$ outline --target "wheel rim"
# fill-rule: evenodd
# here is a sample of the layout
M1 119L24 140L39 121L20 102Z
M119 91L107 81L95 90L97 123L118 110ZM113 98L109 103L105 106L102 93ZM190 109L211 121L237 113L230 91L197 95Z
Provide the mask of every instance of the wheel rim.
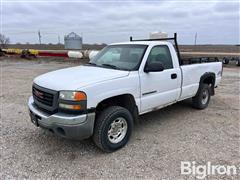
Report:
M110 124L108 131L108 139L110 142L115 144L121 142L123 140L127 133L127 129L128 127L126 119L122 117L120 117L116 119Z
M202 99L202 104L206 104L208 100L209 96L209 94L208 90L205 89L203 92Z

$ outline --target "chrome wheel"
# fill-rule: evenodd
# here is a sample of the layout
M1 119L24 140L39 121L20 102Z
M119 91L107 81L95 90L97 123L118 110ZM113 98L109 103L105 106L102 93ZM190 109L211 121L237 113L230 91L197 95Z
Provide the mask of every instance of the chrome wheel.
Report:
M116 119L110 124L108 131L108 139L110 142L115 144L121 142L123 140L127 133L127 129L128 127L126 119L122 118L124 117L120 117Z
M208 102L209 96L209 92L206 88L205 90L203 90L202 100L202 104L206 104Z

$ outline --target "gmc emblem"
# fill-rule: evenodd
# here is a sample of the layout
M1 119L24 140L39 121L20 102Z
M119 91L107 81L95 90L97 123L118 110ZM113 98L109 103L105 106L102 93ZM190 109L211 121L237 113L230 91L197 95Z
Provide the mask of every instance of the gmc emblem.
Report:
M34 94L38 97L42 99L44 98L43 95L43 93L39 91L38 92L35 88L34 90Z

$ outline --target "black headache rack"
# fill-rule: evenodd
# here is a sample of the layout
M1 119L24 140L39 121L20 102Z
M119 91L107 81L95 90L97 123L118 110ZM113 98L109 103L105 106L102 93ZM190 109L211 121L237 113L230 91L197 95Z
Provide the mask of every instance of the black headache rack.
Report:
M190 58L181 58L178 44L177 39L177 33L174 33L174 37L168 38L151 39L133 39L131 35L130 37L130 41L172 41L174 42L173 46L174 46L178 57L179 63L179 65L191 64L200 63L215 62L219 62L219 59L216 57L198 57L194 58L196 57Z
M174 33L174 37L170 38L166 38L150 39L133 39L131 35L130 37L130 41L172 41L173 39L174 43L175 44L173 44L177 53L178 58L180 66L181 65L183 65L182 59L181 58L179 49L177 41L177 33Z

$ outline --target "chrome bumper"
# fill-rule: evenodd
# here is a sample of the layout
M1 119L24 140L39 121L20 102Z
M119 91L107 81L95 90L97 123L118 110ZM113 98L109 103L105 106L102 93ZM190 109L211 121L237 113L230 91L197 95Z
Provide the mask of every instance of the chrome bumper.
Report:
M77 115L62 113L58 113L51 115L43 111L36 107L34 103L33 97L30 97L28 103L29 110L32 115L37 117L38 121L37 125L42 128L47 129L60 136L65 138L81 140L90 137L93 133L94 124L95 118L95 113L84 114L82 115Z

